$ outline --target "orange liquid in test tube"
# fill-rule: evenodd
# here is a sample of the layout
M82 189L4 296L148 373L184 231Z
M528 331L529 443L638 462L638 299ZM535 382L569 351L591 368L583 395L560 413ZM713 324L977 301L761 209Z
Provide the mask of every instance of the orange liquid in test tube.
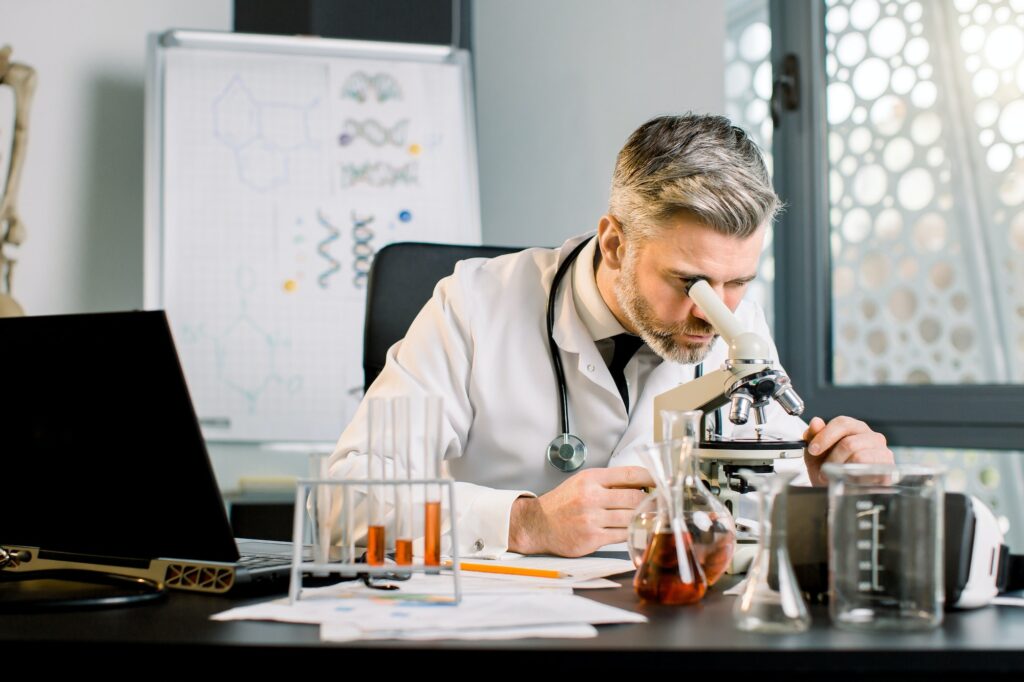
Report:
M441 503L438 501L429 501L425 503L425 557L424 561L425 565L434 566L440 566L440 536L441 514Z
M396 540L395 557L396 564L401 565L411 565L413 557L412 546L412 540L406 539Z
M384 564L385 546L386 542L385 533L385 527L381 525L372 525L368 527L368 540L367 557L366 561L368 565L379 566Z

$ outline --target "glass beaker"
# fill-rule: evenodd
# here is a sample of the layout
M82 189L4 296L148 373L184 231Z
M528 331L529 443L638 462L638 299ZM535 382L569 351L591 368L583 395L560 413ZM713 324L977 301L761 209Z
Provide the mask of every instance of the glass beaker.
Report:
M810 624L810 616L796 579L787 548L785 516L787 489L796 472L778 472L771 474L759 474L742 469L738 474L757 490L758 496L760 534L756 556L749 571L746 586L734 605L733 614L736 625L740 630L767 633L794 633L806 631Z
M944 598L943 549L944 469L912 464L828 464L822 468L829 480L829 589L830 615L837 626L858 630L921 630L936 627L942 622Z

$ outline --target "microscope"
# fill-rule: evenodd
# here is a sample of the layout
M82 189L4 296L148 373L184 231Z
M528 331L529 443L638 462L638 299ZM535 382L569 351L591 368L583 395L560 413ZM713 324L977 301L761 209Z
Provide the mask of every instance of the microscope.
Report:
M739 496L750 490L745 481L736 475L739 470L748 469L758 472L773 472L773 460L801 457L806 444L801 440L780 440L763 434L766 421L765 407L774 399L791 415L801 415L805 405L793 388L788 376L772 362L769 343L757 334L747 331L705 280L697 280L687 292L729 347L728 358L722 368L656 396L654 400L654 434L657 439L663 439L661 412L665 410L700 410L703 414L699 452L702 473L712 491L735 515ZM736 425L747 424L752 411L755 423L755 438L723 438L715 413L729 403L729 420Z

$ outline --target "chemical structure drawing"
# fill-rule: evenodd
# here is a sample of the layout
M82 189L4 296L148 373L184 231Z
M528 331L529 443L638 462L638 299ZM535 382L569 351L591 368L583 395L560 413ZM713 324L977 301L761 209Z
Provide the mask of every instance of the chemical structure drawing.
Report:
M401 87L394 77L386 73L369 74L362 71L356 71L347 78L342 86L340 98L352 100L361 104L367 102L372 95L378 103L401 100L402 96Z
M404 164L398 165L382 162L345 163L341 164L341 187L345 189L361 184L373 187L392 187L400 185L418 185L418 163L411 161Z
M258 100L245 84L241 77L236 75L229 82L222 92L215 97L212 104L213 136L233 151L239 181L256 191L266 192L287 184L289 177L289 155L301 149L315 147L316 143L311 134L310 113L321 103L317 97L302 105Z
M393 146L400 147L405 145L409 124L409 119L403 119L390 127L374 119L357 120L350 118L344 122L343 131L339 136L338 140L341 147L350 145L359 139L363 139L371 145L375 147Z
M186 327L183 331L183 339L190 343L198 343L204 340L212 342L217 379L234 392L245 398L248 414L255 414L261 399L267 390L274 386L283 386L291 395L302 389L303 379L299 375L285 377L277 370L280 355L290 349L290 341L267 331L254 315L249 313L247 300L255 288L256 275L252 270L243 267L237 272L236 283L240 295L239 312L219 333L209 333L204 324Z
M371 243L376 233L368 226L374 221L375 216L371 215L361 218L354 210L351 215L353 246L352 250L354 258L353 268L354 272L353 285L358 289L365 289L375 250Z
M317 253L328 262L329 267L318 275L317 280L319 285L323 290L328 288L329 279L341 270L341 263L335 257L331 255L328 249L331 243L339 239L341 234L341 229L333 225L321 209L317 209L317 220L320 224L329 234L317 244Z

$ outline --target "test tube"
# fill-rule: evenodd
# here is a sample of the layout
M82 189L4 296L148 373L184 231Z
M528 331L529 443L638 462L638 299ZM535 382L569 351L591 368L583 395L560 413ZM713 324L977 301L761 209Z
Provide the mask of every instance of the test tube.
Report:
M393 432L393 446L395 473L395 480L399 481L403 470L406 483L394 486L396 518L395 563L399 565L411 565L413 557L412 545L414 512L412 506L411 465L410 398L406 396L394 398L393 409L394 425Z
M312 502L310 512L313 521L312 528L312 541L314 553L314 562L326 565L329 559L330 538L331 526L330 520L331 502L331 491L329 485L318 485L311 489ZM309 472L310 478L326 479L328 475L329 456L318 453L312 453L309 458Z
M424 428L423 433L424 479L440 479L440 436L442 405L442 398L438 396L426 396L424 406ZM428 566L440 566L441 511L440 488L439 483L427 483L425 492L424 541L424 564Z
M380 483L385 477L385 456L388 449L388 441L391 422L391 401L383 398L372 398L368 404L369 433L367 477L367 499L368 509L367 546L366 563L375 566L383 565L386 545L385 524L385 490L387 486Z

